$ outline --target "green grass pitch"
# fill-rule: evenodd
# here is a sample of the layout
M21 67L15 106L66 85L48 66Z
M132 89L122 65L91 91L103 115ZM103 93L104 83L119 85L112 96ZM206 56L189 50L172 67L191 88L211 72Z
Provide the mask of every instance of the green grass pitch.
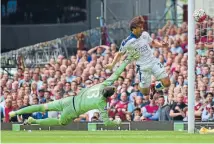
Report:
M36 132L35 130L30 132L28 131L20 131L16 132L10 131L1 131L1 139L2 143L214 143L214 134L203 135L199 134L189 134L186 132L163 131L93 131L57 131L45 131L41 130L41 131L37 130Z

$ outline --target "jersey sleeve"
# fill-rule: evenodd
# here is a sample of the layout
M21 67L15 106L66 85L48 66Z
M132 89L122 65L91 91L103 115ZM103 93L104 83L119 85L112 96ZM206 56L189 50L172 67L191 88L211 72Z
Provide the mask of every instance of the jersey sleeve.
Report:
M99 110L103 121L105 126L115 126L118 124L116 122L109 120L108 114L106 108L107 110L107 102L106 104L105 100L103 100L99 103L99 107L98 110Z
M133 38L128 38L124 40L123 40L120 47L119 51L125 54L127 50L127 47L131 46L131 44L136 40Z
M120 46L119 51L120 53L121 51L124 55L126 51L125 45L125 42L123 41Z
M141 40L142 39L148 42L149 43L151 43L153 40L149 34L148 32L143 32L141 36Z

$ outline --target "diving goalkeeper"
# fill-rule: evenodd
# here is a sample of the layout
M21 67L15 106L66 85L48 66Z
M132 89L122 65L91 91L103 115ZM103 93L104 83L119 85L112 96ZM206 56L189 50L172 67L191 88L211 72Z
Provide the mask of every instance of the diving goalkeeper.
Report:
M99 109L103 121L105 125L116 125L120 123L119 121L110 121L107 113L105 109L107 105L106 98L112 96L115 91L115 87L111 86L118 78L128 64L133 61L138 59L140 54L136 51L131 50L126 52L129 53L127 58L122 63L118 69L106 80L102 83L92 86L93 87L83 89L77 96L73 96L54 101L46 104L34 105L15 111L10 112L9 115L11 117L27 113L39 112L54 111L62 111L60 119L54 118L38 119L34 119L31 117L28 118L27 123L29 124L50 125L48 126L55 125L66 125L76 118L81 114L93 109Z

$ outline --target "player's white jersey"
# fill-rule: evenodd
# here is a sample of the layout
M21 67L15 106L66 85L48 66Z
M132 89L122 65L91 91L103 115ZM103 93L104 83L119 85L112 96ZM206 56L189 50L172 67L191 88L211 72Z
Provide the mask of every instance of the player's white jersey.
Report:
M137 61L136 64L139 65L145 65L152 64L150 63L158 60L154 57L154 56L149 44L150 43L152 42L152 39L148 33L149 32L143 32L141 36L138 38L133 34L131 33L126 39L122 41L120 49L120 51L125 53L126 51L126 47L131 46L140 53L140 57Z

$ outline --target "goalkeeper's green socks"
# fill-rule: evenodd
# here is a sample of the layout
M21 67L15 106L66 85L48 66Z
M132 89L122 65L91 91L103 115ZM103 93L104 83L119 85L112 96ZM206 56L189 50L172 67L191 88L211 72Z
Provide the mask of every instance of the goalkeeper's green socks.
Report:
M56 125L54 126L61 125L59 119L53 118L39 119L38 120L31 117L29 117L27 121L29 124L36 124L49 126L53 126Z
M44 105L31 105L33 106L29 106L16 111L15 112L16 115L19 115L28 113L39 112L45 112L45 108Z

